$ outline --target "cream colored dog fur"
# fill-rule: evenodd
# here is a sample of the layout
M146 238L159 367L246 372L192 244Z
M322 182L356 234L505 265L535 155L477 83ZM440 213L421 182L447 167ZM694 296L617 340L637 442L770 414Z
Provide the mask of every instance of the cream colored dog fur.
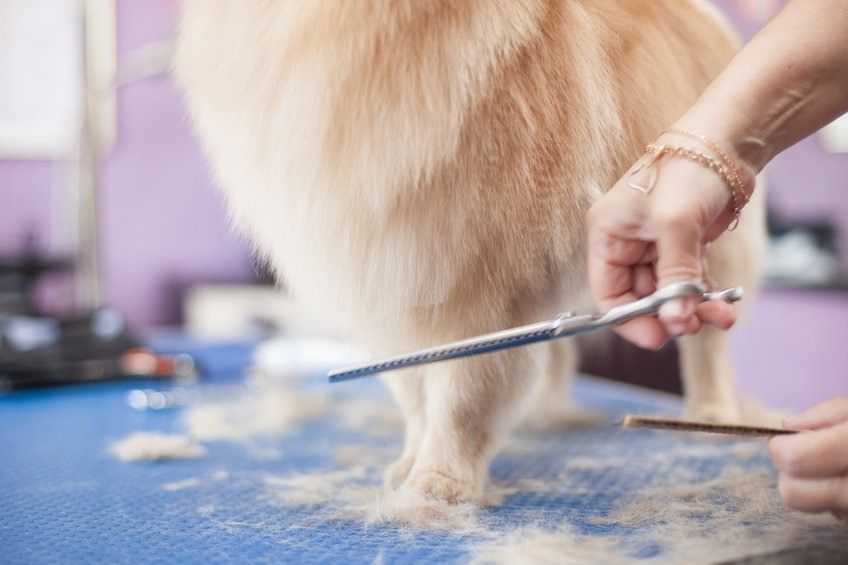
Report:
M329 326L370 346L377 353L390 353L536 321L565 308L587 307L583 216L592 202L640 156L643 146L682 114L735 51L734 39L708 6L685 0L186 0L175 68L196 128L229 204L233 222L269 260L294 296ZM556 412L568 402L564 389L575 358L567 342L548 347L536 346L409 370L384 377L406 417L406 443L402 455L386 472L387 484L449 501L479 500L492 454L524 405L536 419ZM724 334L710 330L681 342L688 411L695 416L728 419L738 418ZM726 234L711 250L711 273L721 283L754 286L764 230L761 200L747 207L738 231Z

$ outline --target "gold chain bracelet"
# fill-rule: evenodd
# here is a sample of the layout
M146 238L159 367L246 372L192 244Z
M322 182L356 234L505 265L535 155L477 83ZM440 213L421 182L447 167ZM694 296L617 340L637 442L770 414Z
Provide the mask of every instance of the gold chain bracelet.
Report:
M753 191L753 181L751 192L746 192L740 169L735 160L730 157L725 151L723 151L719 144L709 139L700 132L696 130L685 130L681 128L671 127L661 133L670 133L685 136L696 140L716 153L731 172L730 180L731 180L733 189L738 192L741 197L744 206L749 201Z
M709 169L719 175L728 188L730 195L730 199L733 210L733 218L728 230L732 231L738 224L741 209L745 202L743 198L741 205L731 177L732 174L724 163L718 159L699 151L681 146L649 144L646 148L647 153L652 154L652 158L631 173L631 177L641 170L652 167L658 160L667 155L682 157L692 160ZM630 186L648 192L652 186L646 189L634 186L631 181Z

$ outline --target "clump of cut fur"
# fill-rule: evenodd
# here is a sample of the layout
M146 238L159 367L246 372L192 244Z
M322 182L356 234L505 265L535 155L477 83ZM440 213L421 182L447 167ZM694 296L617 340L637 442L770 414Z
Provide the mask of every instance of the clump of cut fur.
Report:
M806 547L847 551L844 541L848 526L828 516L802 514L785 509L779 498L773 474L741 465L763 449L758 441L743 441L724 446L712 441L697 445L680 445L664 453L655 464L673 469L663 475L662 483L636 489L628 499L587 520L590 524L603 527L602 533L584 533L575 525L551 523L543 512L527 512L520 520L525 525L511 528L488 510L505 503L506 498L521 493L580 494L568 477L569 471L601 471L623 466L623 462L603 456L570 458L562 475L546 479L519 479L503 484L489 484L484 492L484 505L450 504L424 497L410 489L386 490L374 484L374 472L386 459L379 446L360 445L338 451L343 460L350 454L364 463L342 470L265 477L264 481L273 499L287 506L301 506L320 509L317 520L350 521L418 531L441 531L478 540L469 546L472 563L513 563L521 560L537 563L582 563L588 560L621 563L683 563L709 556L719 561ZM684 460L725 458L730 462L713 478L702 480Z
M492 527L498 522L486 513L486 508L502 505L505 497L518 492L544 489L548 486L532 481L520 481L510 486L489 485L484 493L482 505L469 503L452 504L425 496L412 489L385 489L369 480L370 475L366 466L356 466L345 470L294 473L286 476L268 475L263 479L274 499L287 506L321 507L321 520L360 522L369 525L397 526L405 529L427 531L447 531L458 536L490 536L493 532Z
M180 459L193 459L205 457L207 452L204 447L195 442L193 438L184 435L174 434L164 434L152 432L136 432L110 445L110 453L124 462L137 461L154 461Z
M177 491L195 487L202 484L200 479L196 478L189 478L184 480L166 483L161 486L162 489L168 491Z
M314 394L310 395L288 387L274 386L246 392L231 400L218 402L205 402L187 407L182 417L187 434L198 441L244 441L257 436L269 436L282 434L291 430L296 426L320 416L326 411L328 405L325 397Z
M569 526L564 526L555 531L551 532L538 528L530 528L506 533L500 540L481 544L472 549L470 563L478 565L486 564L497 565L511 565L517 563L584 565L588 563L614 563L628 565L641 562L621 550L615 538L611 536L607 537L589 536L577 534Z
M848 556L848 548L845 544L848 526L828 515L809 515L788 510L782 504L777 493L775 477L767 473L729 466L713 479L693 482L684 472L671 484L661 488L653 487L634 493L631 499L606 515L593 518L592 523L613 527L607 534L583 534L566 525L550 530L539 527L519 529L496 541L479 544L472 551L472 562L497 564L530 561L536 563L582 563L588 560L621 563L688 563L709 557L711 563L779 552L784 549L813 548L838 552Z

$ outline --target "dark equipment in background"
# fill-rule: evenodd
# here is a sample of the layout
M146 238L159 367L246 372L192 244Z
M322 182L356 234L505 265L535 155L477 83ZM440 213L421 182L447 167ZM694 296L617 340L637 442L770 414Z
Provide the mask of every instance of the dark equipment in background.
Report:
M30 236L16 256L0 257L0 391L132 377L194 377L195 369L192 359L184 355L158 356L140 345L139 340L127 329L124 318L118 310L104 307L67 314L49 314L39 307L36 295L37 283L42 277L70 273L74 266L72 261L64 258L48 258L41 255Z

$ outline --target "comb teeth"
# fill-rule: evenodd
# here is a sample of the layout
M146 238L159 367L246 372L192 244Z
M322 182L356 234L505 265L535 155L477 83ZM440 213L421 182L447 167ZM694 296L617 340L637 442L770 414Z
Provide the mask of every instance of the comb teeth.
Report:
M682 431L711 433L744 436L766 436L794 434L798 431L778 428L729 424L720 424L653 417L647 417L632 415L626 415L620 424L622 428L647 428L674 431Z

